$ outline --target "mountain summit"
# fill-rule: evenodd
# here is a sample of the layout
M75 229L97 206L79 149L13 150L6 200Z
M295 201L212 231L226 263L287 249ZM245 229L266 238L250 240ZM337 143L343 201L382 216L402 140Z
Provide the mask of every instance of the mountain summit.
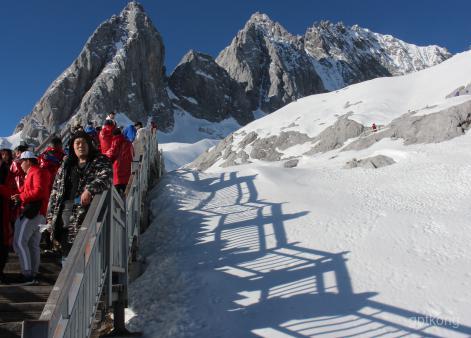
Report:
M253 110L259 109L268 113L280 108L288 103L305 96L339 89L352 84L379 77L401 75L436 65L452 56L446 49L437 46L419 47L405 42L388 35L382 35L356 25L349 27L341 23L332 23L328 21L322 21L308 28L304 36L294 36L278 23L272 20L266 14L258 13L253 14L228 47L223 50L216 59L217 63L227 71L232 78L244 85L247 94L251 100Z
M271 112L299 98L315 93L326 91L321 80L312 64L311 59L304 50L302 38L292 35L278 23L274 22L265 14L255 13L232 41L230 45L223 50L216 59L216 62L228 72L230 76L243 85L252 105L252 110L260 109L265 112Z
M165 86L164 49L162 38L138 2L130 2L118 16L114 16L99 26L86 43L79 56L50 86L30 114L21 120L15 131L21 131L24 138L28 137L42 139L48 134L56 131L70 121L84 122L88 120L101 121L110 110L124 112L129 118L146 122L149 117L154 117L162 130L173 127L173 114Z

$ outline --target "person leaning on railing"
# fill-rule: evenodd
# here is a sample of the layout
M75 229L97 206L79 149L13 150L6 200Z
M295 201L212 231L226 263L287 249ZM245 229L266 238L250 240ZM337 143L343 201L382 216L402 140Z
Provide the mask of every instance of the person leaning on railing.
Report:
M107 157L99 153L93 145L91 138L84 132L80 131L72 135L69 144L70 153L59 169L55 178L52 189L49 202L47 216L47 221L51 228L51 237L56 246L59 246L63 259L67 256L82 222L85 216L93 197L109 188L113 176L111 164Z

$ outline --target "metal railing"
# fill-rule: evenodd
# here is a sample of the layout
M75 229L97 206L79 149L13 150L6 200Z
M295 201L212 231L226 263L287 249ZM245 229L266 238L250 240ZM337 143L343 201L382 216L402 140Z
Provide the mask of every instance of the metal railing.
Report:
M146 208L145 197L152 173L162 174L162 153L158 151L156 135L149 131L142 157L134 159L131 177L123 200L114 187L94 197L65 263L51 292L39 320L27 320L23 322L22 338L51 338L74 337L81 338L90 336L98 306L101 301L106 310L113 308L115 317L115 329L124 329L124 309L127 305L128 271L128 263L134 256L133 251L136 247L141 229L141 223L146 222Z

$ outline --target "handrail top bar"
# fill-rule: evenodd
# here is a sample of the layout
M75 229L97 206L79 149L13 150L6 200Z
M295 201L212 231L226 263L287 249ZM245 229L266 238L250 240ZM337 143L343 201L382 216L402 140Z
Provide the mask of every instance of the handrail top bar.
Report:
M66 282L72 279L76 269L76 264L80 257L79 253L84 252L87 243L87 239L91 237L92 226L87 227L81 226L66 261L46 303L45 308L40 318L42 320L49 320L53 319L56 308L67 295L71 284ZM96 222L108 193L108 190L103 193L96 195L92 201L90 207L82 224L92 224Z

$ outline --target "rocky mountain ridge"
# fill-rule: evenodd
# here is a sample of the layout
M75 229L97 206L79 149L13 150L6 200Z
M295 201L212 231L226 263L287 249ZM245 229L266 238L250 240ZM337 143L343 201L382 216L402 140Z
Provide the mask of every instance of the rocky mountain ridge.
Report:
M14 132L21 131L23 138L40 140L67 125L90 120L101 122L109 111L117 111L125 114L132 120L155 120L162 131L173 130L175 110L186 111L196 117L215 122L232 117L242 126L254 119L254 112L270 113L302 97L338 89L348 85L377 77L399 75L431 66L441 62L450 56L446 50L436 46L418 47L386 35L382 35L356 26L350 27L325 21L308 28L304 36L297 36L290 33L280 24L272 20L265 14L255 12L227 47L214 60L210 55L190 50L167 78L164 63L165 50L162 38L139 3L131 1L118 16L114 16L99 26L86 43L78 58L53 82L29 115L22 119Z
M255 13L228 46L219 55L216 60L234 79L243 84L252 104L252 110L260 109L268 114L297 99L305 96L339 89L352 84L379 77L402 75L436 65L452 56L446 49L436 46L418 47L393 37L372 32L357 25L349 27L341 23L332 23L328 21L322 21L308 28L303 36L294 36L278 23L261 13Z

